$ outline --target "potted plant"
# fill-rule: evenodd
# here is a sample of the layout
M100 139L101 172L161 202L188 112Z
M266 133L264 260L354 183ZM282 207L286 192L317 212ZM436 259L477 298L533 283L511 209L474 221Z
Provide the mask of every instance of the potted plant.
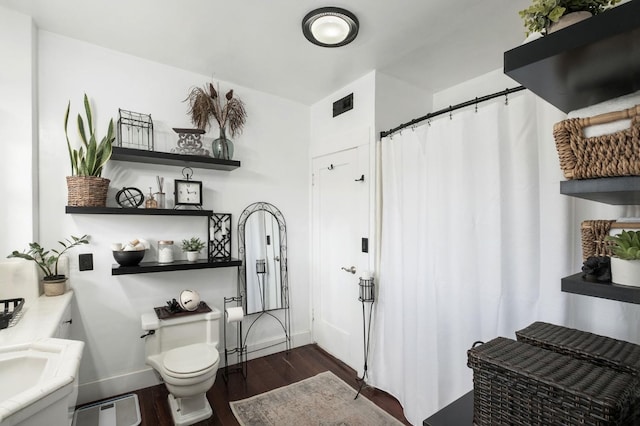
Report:
M244 104L238 97L234 97L233 89L226 92L224 104L218 92L210 82L208 87L193 87L184 101L188 101L190 106L188 112L191 117L192 123L200 130L207 130L210 126L212 117L218 123L220 130L220 137L213 142L212 150L214 157L224 159L231 159L233 154L233 145L231 141L226 138L226 130L228 125L232 137L234 137L242 132L247 116Z
M619 234L605 238L611 242L611 278L614 283L632 286L640 287L640 231L628 231L624 230Z
M537 32L544 33L549 33L565 27L594 15L601 13L610 7L620 2L620 0L533 0L531 5L518 13L523 20L528 35ZM563 17L563 25L558 23Z
M67 107L64 120L65 133L71 166L71 176L67 176L68 196L68 206L81 206L102 207L106 206L106 197L110 180L101 177L104 166L112 154L112 145L115 140L113 118L109 123L107 133L99 142L95 132L92 112L87 95L84 93L84 107L87 125L85 129L85 122L79 113L77 117L77 125L82 145L77 149L72 148L68 133L68 122L70 110L70 100Z
M197 237L193 237L189 239L182 240L182 250L187 253L187 261L193 262L197 261L199 256L200 251L207 245Z
M59 250L54 249L46 250L37 242L33 242L29 244L29 251L23 252L13 251L7 258L21 258L35 262L44 275L43 280L44 292L46 296L56 296L64 293L65 289L66 276L59 273L58 269L60 257L70 249L76 246L89 243L88 234L81 237L70 236L72 238L57 242L63 247Z

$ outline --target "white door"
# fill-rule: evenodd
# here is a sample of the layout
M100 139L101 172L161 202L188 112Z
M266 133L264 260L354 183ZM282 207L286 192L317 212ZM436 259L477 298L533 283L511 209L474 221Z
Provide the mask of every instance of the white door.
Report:
M313 336L318 345L361 373L363 365L362 307L359 301L359 278L364 270L368 268L368 254L363 252L362 239L368 238L369 222L369 183L368 148L364 146L318 157L313 160L313 200L312 213L313 235Z

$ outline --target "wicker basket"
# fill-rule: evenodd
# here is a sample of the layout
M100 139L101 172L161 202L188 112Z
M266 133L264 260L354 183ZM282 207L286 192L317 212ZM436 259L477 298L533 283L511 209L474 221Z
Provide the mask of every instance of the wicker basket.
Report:
M608 367L618 371L640 376L640 346L635 344L615 339L565 327L541 322L536 322L523 329L516 332L517 340L526 343L548 349L579 359L586 360L597 365Z
M68 191L68 206L95 207L105 207L108 189L110 180L105 178L92 176L66 176Z
M566 179L580 179L621 176L640 175L640 105L624 110L586 118L572 118L554 124L553 133L560 162L560 166ZM583 133L583 128L593 125L602 124L622 120L632 118L631 128L606 135L586 138Z
M609 235L611 226L616 220L586 220L581 223L581 231L582 253L583 261L592 256L611 256L610 247L610 243L604 239Z
M637 377L521 342L500 337L468 351L468 366L473 369L474 395L474 425L483 426L506 425L633 425L640 421L640 383Z

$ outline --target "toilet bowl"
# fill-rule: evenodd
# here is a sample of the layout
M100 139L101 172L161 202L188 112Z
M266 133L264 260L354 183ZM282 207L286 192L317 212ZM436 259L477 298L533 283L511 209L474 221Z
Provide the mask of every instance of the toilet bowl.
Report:
M169 392L168 400L174 423L178 426L190 425L208 418L212 415L212 410L205 394L214 384L219 363L219 355L218 351L220 311L212 308L212 312L186 315L175 318L159 320L154 312L142 314L142 328L148 332L145 338L145 349L146 361L162 378Z

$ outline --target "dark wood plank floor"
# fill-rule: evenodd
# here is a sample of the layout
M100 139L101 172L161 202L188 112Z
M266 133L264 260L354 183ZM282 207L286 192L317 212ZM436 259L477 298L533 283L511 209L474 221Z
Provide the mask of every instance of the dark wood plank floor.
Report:
M229 402L249 397L299 381L325 371L331 371L355 389L359 386L355 371L337 359L328 354L316 345L306 345L292 350L288 353L282 352L252 360L247 363L247 377L246 382L240 373L231 373L226 384L222 376L222 368L220 368L214 386L206 393L214 413L212 417L196 424L200 426L239 425L230 409ZM172 422L167 401L168 392L164 384L135 391L139 399L142 418L142 426L172 426ZM404 417L402 408L396 399L385 392L365 386L362 391L363 395L396 418L410 426Z

